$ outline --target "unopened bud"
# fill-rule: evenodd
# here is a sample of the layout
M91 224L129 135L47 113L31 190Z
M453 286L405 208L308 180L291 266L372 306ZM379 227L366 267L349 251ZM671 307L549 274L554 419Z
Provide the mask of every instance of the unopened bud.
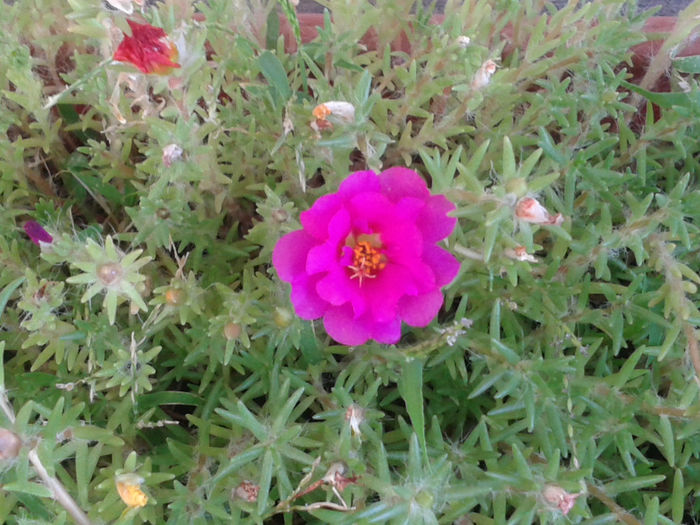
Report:
M285 308L277 307L274 312L273 319L278 328L284 328L288 327L291 323L293 317L291 313Z
M11 431L0 427L0 460L10 460L17 457L22 446L22 442L18 435Z
M462 35L458 37L457 37L456 41L459 46L463 49L466 49L470 44L471 40L468 36Z
M240 325L234 322L230 322L225 325L223 330L225 338L230 341L231 340L238 339L242 333L242 329Z

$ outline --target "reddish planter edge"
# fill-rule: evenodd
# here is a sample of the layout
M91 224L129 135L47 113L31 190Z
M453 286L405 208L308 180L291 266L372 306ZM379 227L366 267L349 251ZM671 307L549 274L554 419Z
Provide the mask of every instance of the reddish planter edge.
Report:
M651 60L659 51L664 41L664 35L671 32L677 21L677 17L668 16L650 17L644 25L643 32L653 37L647 41L632 47L632 66L630 71L633 76L631 81L636 83L642 78ZM318 28L324 26L324 15L317 13L298 13L302 43L308 43L318 36ZM297 51L297 43L293 35L292 27L286 17L280 15L280 31L284 38L286 52L293 53ZM391 44L392 50L410 53L411 49L410 39L403 31ZM360 41L368 50L376 50L380 41L375 30L369 30ZM700 40L696 39L692 41L677 54L678 57L700 55ZM669 91L667 79L663 79L653 88L663 91ZM444 20L444 15L434 15L430 21L435 24L441 24ZM512 35L512 28L508 26L500 34L507 39Z

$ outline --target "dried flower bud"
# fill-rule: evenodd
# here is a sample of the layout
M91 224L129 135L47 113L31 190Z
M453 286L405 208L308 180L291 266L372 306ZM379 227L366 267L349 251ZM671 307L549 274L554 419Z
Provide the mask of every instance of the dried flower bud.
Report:
M183 150L179 145L175 144L169 144L163 148L162 156L162 160L163 164L167 167L171 166L173 162L180 160L182 156Z
M231 340L238 339L242 333L242 329L240 325L234 322L229 322L224 326L223 330L225 338L230 341Z
M553 216L535 199L531 197L525 197L527 198L520 199L516 205L515 212L516 217L523 221L536 224L559 225L563 224L563 217L560 213Z
M365 419L365 410L361 407L355 404L351 404L347 409L345 415L345 420L348 424L353 434L357 436L361 436L360 425Z
M483 88L488 85L492 76L495 72L497 68L496 64L493 60L486 60L475 74L472 83L472 89L479 90Z
M250 503L256 502L258 497L260 486L248 480L244 480L234 489L233 496L235 498L241 499Z
M162 220L167 220L170 216L170 211L166 208L159 208L156 212L157 217Z
M531 262L537 262L537 258L530 254L528 254L525 246L518 246L513 249L506 249L505 252L506 256L520 261Z
M312 114L315 120L310 126L317 132L324 129L331 129L333 126L329 120L330 116L340 122L351 123L355 121L355 107L350 103L342 101L330 101L318 105L313 109Z
M557 508L561 511L563 515L567 515L574 505L577 498L583 494L581 493L577 493L573 494L556 485L549 484L545 486L542 492L542 499L549 505Z
M11 431L0 427L0 460L10 460L17 457L22 446L22 442L18 435Z
M143 478L133 473L119 475L115 479L116 486L120 497L125 504L131 508L144 507L148 501L148 496L141 490L140 485L144 482Z

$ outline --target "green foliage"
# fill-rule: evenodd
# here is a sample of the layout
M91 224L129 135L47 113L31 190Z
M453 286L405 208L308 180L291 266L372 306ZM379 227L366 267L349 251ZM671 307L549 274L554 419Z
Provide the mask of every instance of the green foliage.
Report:
M626 65L644 22L631 1L571 2L558 12L547 1L449 0L441 24L411 1L323 2L329 9L315 39L306 43L291 0L245 2L168 0L131 7L178 45L180 67L168 76L147 75L111 60L128 18L117 2L19 0L5 6L0 41L0 281L0 425L22 438L20 454L5 456L0 441L0 522L66 523L75 517L50 480L58 482L93 523L459 523L690 523L699 516L700 456L698 309L700 218L697 57L669 58L678 90L662 94L632 84ZM446 245L463 263L437 319L428 328L405 328L400 345L339 346L324 334L322 323L299 320L271 264L272 249L280 236L299 227L298 214L356 170L409 165L457 205L458 226ZM311 111L325 101L346 101L355 107L354 119L333 117L320 128ZM538 224L518 218L522 198L536 198L553 220ZM34 246L21 229L29 219L40 221L55 241ZM125 505L117 490L126 484L149 499L143 507ZM291 30L285 42L278 14L285 14ZM490 59L498 69L478 82ZM396 47L403 34L411 49Z

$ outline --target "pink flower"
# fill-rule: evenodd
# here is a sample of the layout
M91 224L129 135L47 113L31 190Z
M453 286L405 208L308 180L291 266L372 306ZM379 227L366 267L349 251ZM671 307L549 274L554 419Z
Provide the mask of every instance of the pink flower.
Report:
M167 36L163 29L155 27L149 24L140 24L127 19L133 36L125 35L114 55L114 60L131 63L144 73L168 74L174 68L181 66L173 61L178 59L178 52L176 46L166 40Z
M36 221L31 220L24 224L24 229L26 234L30 237L31 241L37 245L40 245L40 242L49 243L53 242L53 237Z
M312 320L322 317L326 331L334 340L347 345L360 345L371 339L388 344L397 342L401 335L401 322L420 327L428 325L442 306L443 298L440 288L453 281L459 269L459 261L435 243L451 235L457 220L446 215L456 207L442 195L431 195L423 179L416 172L403 168L391 168L378 175L370 170L353 173L341 184L338 192L321 197L300 216L303 229L289 233L281 238L274 249L273 264L282 280L291 283L291 300L297 313L302 319Z

